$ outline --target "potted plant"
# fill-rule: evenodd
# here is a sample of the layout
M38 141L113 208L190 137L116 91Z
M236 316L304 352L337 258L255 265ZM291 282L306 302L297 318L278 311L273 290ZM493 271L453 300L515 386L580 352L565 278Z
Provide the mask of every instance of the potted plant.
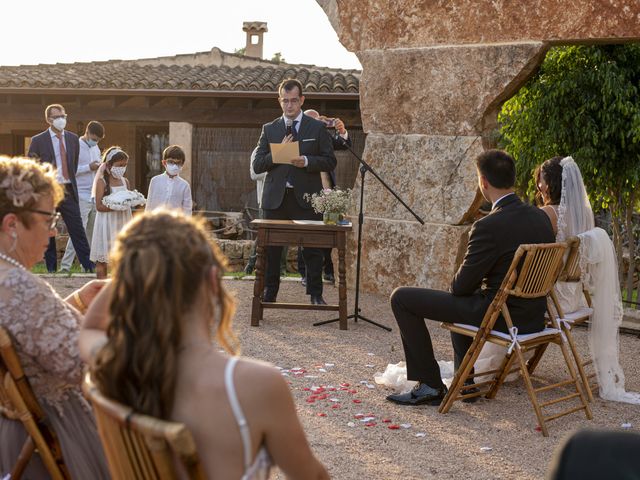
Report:
M344 223L344 216L351 202L352 194L350 189L343 190L335 188L336 189L324 189L318 193L304 195L305 199L310 202L315 212L323 214L323 220L325 224L334 225Z

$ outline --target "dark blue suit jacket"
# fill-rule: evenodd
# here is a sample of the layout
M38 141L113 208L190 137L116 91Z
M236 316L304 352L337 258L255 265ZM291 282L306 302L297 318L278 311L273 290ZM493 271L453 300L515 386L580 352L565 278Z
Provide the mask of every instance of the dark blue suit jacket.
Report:
M55 169L57 167L54 149L49 129L48 129L32 137L28 153L28 156L37 159L41 162L46 162L52 164ZM74 133L64 130L64 136L66 148L68 172L73 189L76 202L78 201L78 193L76 180L75 176L78 164L79 150L79 137Z
M272 122L264 125L259 139L253 164L253 169L256 174L268 172L265 181L262 202L262 209L272 210L279 208L282 203L285 193L287 175L291 175L294 187L294 192L297 202L302 208L311 209L311 204L303 198L305 193L316 193L322 191L322 185L320 172L329 172L336 168L336 160L333 150L333 143L324 123L303 114L297 137L301 155L307 156L308 164L306 168L298 168L292 165L280 164L273 164L270 148L270 143L281 143L286 134L286 127L282 116Z

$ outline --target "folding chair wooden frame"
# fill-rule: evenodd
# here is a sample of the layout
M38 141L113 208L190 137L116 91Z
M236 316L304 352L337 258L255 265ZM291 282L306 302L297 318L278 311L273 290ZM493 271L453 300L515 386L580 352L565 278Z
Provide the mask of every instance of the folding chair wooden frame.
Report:
M582 290L587 306L580 309L574 312L564 312L562 309L554 290L552 289L549 295L555 310L555 315L550 315L550 322L553 327L562 330L566 338L573 356L582 384L587 393L589 400L593 401L593 392L598 389L597 378L595 382L590 381L597 376L595 372L588 374L584 368L593 363L591 359L584 361L580 355L572 335L571 330L574 325L580 325L591 320L593 311L591 298L589 292L585 290L581 280L581 275L579 261L579 253L580 239L577 237L571 237L567 242L569 248L567 257L565 263L558 280L565 282L573 282L578 283L582 286Z
M181 464L190 479L205 479L206 477L198 456L195 443L191 434L185 425L134 413L132 408L125 406L102 395L87 374L83 384L83 391L93 405L99 433L113 480L128 480L179 479L175 463Z
M46 469L54 480L72 479L63 460L60 444L54 431L49 425L46 416L35 395L23 370L16 352L10 334L0 325L0 413L7 418L19 421L23 424L28 436L22 447L21 452L11 473L11 479L16 480L20 479L34 453L38 452Z
M563 266L563 257L568 245L564 243L520 245L498 292L486 312L480 327L461 324L442 324L443 327L460 334L475 337L452 382L451 387L439 407L440 413L447 413L456 400L484 395L488 398L493 398L509 373L520 371L542 432L544 436L549 436L546 422L584 409L587 419L592 419L592 414L575 373L561 330L553 328L547 328L541 332L525 335L518 335L506 303L507 299L511 296L522 298L534 298L547 297L559 276ZM560 347L571 378L554 384L534 388L530 376L530 371L524 358L524 351L533 350L538 353L544 350L551 343L555 343ZM470 373L486 341L503 346L508 349L501 366L496 370ZM573 384L576 392L541 403L538 401L537 394ZM543 415L542 408L577 398L579 405L559 413L547 416ZM494 331L493 326L501 313L511 334ZM494 378L465 386L467 379L495 374ZM470 388L479 388L477 392L469 393ZM511 367L515 360L518 365L512 371ZM550 307L550 302L547 298L547 306Z

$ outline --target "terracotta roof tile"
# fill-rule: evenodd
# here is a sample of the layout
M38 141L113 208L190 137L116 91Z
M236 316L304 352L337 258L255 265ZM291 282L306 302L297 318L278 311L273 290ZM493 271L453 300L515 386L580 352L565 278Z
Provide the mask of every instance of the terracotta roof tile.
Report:
M62 64L14 66L0 67L0 88L15 88L51 89L60 88L94 89L98 88L117 89L203 90L208 91L224 90L243 91L275 91L279 83L286 78L296 78L301 81L306 92L358 93L360 72L356 70L335 71L319 67L284 64L280 65L265 62L264 66L235 67L210 65L141 65L133 61L116 61Z

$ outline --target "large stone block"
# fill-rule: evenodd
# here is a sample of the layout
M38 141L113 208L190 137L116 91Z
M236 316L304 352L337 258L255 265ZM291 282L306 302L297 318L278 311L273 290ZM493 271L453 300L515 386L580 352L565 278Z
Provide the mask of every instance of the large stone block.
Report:
M547 41L568 43L583 40L640 40L640 2L636 0L582 0L569 2L554 0L509 1L505 0L399 0L388 2L377 0L318 0L346 48L351 51L405 47L482 43L517 42L524 40Z
M527 79L540 62L546 50L542 43L533 42L519 44L448 47L432 47L408 49L365 51L358 54L363 67L360 88L363 127L366 133L415 133L433 135L477 135L490 130L494 127L498 109L504 101L511 97Z
M481 137L452 137L417 135L393 135L369 134L363 157L389 186L426 222L455 224L460 223L474 200L477 184L474 162L475 157L483 151ZM365 212L367 216L411 221L414 217L369 173L365 181ZM352 213L358 204L360 181L359 176L355 186L356 195L353 204Z
M361 291L371 291L388 295L397 287L407 285L438 289L447 289L450 283L460 257L459 250L466 248L466 235L470 226L455 226L433 223L422 225L416 222L411 222L372 218L367 217L364 222L361 270ZM355 287L355 269L356 235L349 235L348 244L348 283L350 287Z

